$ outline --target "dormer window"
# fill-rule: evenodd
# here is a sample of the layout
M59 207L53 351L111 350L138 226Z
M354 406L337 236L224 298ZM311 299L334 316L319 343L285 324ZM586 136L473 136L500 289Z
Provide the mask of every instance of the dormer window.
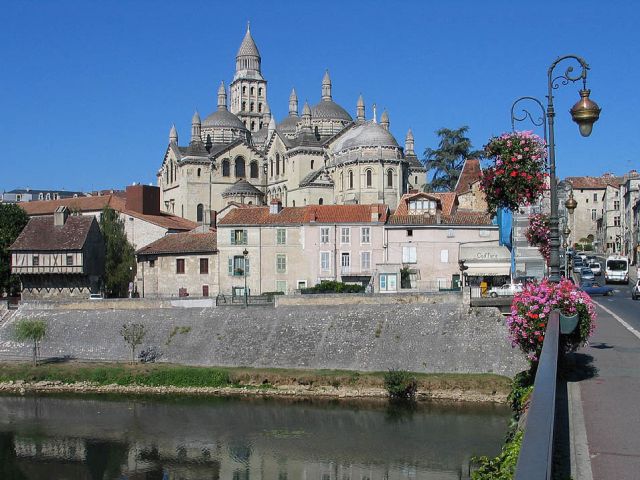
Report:
M413 200L409 201L409 214L415 214L428 213L435 214L437 207L437 202L432 200L425 199L421 200Z

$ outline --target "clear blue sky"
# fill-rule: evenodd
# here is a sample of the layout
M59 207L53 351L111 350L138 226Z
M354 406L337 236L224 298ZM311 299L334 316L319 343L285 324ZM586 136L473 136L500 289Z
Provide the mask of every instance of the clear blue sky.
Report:
M545 99L547 67L557 56L572 53L582 55L590 64L589 87L603 111L591 137L581 138L567 111L578 98L578 85L565 86L556 92L558 175L598 175L608 170L620 174L639 165L640 136L636 122L640 108L640 43L637 37L640 7L629 1L419 1L407 2L375 1L216 2L210 1L5 1L2 6L3 27L0 31L0 130L3 136L0 166L0 190L19 187L80 189L121 188L133 182L154 183L167 145L169 128L175 121L182 143L188 141L191 117L196 107L203 117L216 109L216 91L221 79L228 85L233 75L235 56L248 21L262 56L263 73L269 83L268 101L279 122L287 113L288 92L295 86L301 101L319 102L321 78L326 67L332 75L334 99L354 115L358 93L363 93L370 117L372 102L389 111L392 131L402 145L408 127L413 128L417 152L437 146L436 129L468 125L475 148L480 148L490 136L510 130L509 109L513 100L526 94Z

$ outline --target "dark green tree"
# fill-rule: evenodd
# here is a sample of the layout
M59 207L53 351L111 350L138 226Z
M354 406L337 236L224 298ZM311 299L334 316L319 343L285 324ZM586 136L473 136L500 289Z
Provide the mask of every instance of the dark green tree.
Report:
M438 149L426 148L424 152L424 164L429 174L431 171L431 181L423 185L423 191L434 192L451 191L454 189L465 160L469 158L483 158L483 151L474 151L470 139L466 136L469 129L468 125L455 129L441 128L436 133L440 139Z
M18 236L27 223L29 219L26 213L22 208L15 204L0 204L0 298L4 293L11 294L17 293L20 289L19 279L14 275L10 275L10 255L8 249Z
M120 218L118 212L106 206L102 211L100 221L100 227L105 243L105 271L104 278L105 292L108 297L127 297L128 289L129 282L133 280L135 273L136 265L134 247L128 242L124 228L124 223Z
M46 330L47 326L45 321L40 319L33 319L25 318L18 321L15 325L14 336L17 341L22 342L28 342L32 343L33 361L33 366L37 366L39 351L39 344L44 338L46 334Z

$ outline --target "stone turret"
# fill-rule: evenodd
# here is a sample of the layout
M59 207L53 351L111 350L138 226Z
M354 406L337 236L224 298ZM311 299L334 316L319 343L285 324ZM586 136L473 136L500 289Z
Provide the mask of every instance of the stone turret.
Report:
M200 140L201 142L201 120L198 111L196 110L192 118L192 120L191 141Z
M311 121L311 110L306 100L305 102L302 113L302 129L305 130L311 131L312 130Z
M296 93L295 88L293 88L290 95L289 100L289 115L292 116L298 116L298 98Z
M275 131L276 127L275 119L272 117L270 117L270 119L268 123L268 132L267 139L270 139L273 132Z
M386 109L382 112L380 123L383 128L388 131L390 126L389 117L388 113L387 113Z
M405 141L405 154L408 155L415 155L414 146L414 137L411 129L409 129L406 136Z
M226 89L224 83L224 81L221 81L220 86L219 86L217 95L218 99L217 104L218 110L226 110L227 108L226 98L227 99L226 93Z
M365 106L362 94L360 94L360 95L357 102L357 120L360 121L365 121Z
M178 144L178 134L176 129L175 124L173 124L170 130L169 137L169 142L172 143Z
M272 118L272 117L268 103L265 103L264 107L263 118L263 125L269 125Z
M322 100L332 100L331 87L331 82L328 70L326 70L322 81Z

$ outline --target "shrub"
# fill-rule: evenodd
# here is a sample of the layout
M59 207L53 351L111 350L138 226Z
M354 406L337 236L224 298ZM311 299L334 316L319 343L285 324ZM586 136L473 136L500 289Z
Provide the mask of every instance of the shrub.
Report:
M46 325L45 321L38 319L22 319L15 323L14 337L17 341L24 342L32 342L33 360L33 365L37 366L39 350L39 344L46 335Z
M415 400L417 388L417 380L409 372L402 370L390 369L384 376L384 385L391 399L398 400Z
M365 287L361 285L351 284L346 284L341 282L333 281L326 281L318 284L313 287L301 289L301 293L305 294L324 293L361 293L365 291Z

